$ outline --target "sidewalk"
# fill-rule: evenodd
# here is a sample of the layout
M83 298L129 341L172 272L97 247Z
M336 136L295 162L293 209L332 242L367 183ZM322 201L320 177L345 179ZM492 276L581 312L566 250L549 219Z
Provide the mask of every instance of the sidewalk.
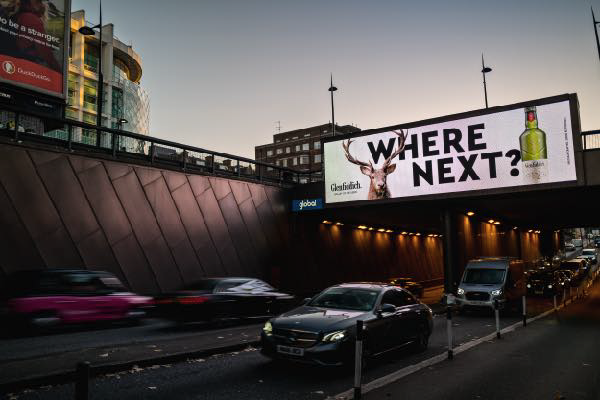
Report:
M259 334L262 324L254 324L222 329L198 332L198 335L191 336L118 346L97 347L26 359L10 361L0 364L0 393L33 385L44 385L68 381L77 364L83 361L90 362L93 374L100 374L125 370L136 366L140 367L182 361L189 358L199 358L232 351L241 350L259 343Z

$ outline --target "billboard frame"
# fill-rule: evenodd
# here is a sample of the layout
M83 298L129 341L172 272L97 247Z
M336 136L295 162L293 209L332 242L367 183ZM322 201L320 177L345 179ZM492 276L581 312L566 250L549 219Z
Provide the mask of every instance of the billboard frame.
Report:
M60 99L66 104L66 101L68 93L67 87L68 77L69 56L68 56L70 44L70 33L71 11L71 0L65 0L65 8L64 13L65 15L63 47L63 75L62 92L61 94L24 83L11 81L12 80L5 79L0 76L0 83L17 88L25 89L29 91Z
M571 130L575 163L576 180L530 185L508 186L500 188L478 189L456 192L449 192L437 194L429 194L373 200L355 200L331 203L325 202L324 209L351 206L385 204L403 202L413 202L419 200L426 200L455 199L477 197L489 195L522 192L527 192L585 185L585 180L582 155L582 144L578 97L576 93L568 93L559 95L505 105L469 111L384 127L366 130L341 136L322 138L322 146L323 150L326 143L334 142L402 129L409 129L474 117L492 114L532 106L541 106L565 101L569 101L571 124ZM327 167L325 157L323 163L323 177ZM323 179L323 195L326 191L325 182Z

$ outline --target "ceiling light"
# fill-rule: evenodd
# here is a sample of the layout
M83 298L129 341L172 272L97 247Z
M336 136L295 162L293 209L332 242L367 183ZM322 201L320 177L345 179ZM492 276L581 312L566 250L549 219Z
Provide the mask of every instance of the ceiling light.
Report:
M499 221L495 221L494 224L494 225L498 225L501 223Z
M374 228L370 227L367 229L370 231L374 230Z
M325 224L331 224L332 222L327 220L323 220L322 223Z
M344 224L340 222L336 222L336 225L340 226L344 225Z
M360 225L356 228L360 229L364 229L362 230L367 229L367 226L364 225Z
M418 236L422 235L419 233L414 234L417 236Z
M468 216L472 216L476 214L475 213L471 211L469 211L465 214Z
M385 229L381 228L376 231L380 232L385 232Z
M491 219L487 221L489 222L487 223L494 224L495 221L492 219Z
M406 231L402 231L401 234L403 235L407 235L407 232Z
M388 229L387 231L386 229L386 233L393 233L393 230Z

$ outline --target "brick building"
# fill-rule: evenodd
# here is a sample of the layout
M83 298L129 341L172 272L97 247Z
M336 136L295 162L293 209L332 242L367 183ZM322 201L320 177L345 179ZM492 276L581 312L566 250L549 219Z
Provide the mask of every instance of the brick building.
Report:
M255 147L255 160L295 169L302 171L314 173L314 180L319 180L322 176L322 172L323 152L321 139L332 136L332 128L330 123L322 125L280 133L273 135L273 143L261 145ZM343 135L360 131L360 129L350 125L341 126L335 125L336 136Z

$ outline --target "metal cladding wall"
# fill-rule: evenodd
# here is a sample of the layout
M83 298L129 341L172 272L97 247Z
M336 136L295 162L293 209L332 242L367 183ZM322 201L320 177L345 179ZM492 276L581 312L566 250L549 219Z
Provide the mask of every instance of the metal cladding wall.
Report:
M171 290L205 276L245 276L269 278L270 267L288 246L287 211L283 189L240 181L194 175L62 153L2 144L0 152L0 278L11 272L24 269L70 267L107 270L117 275L135 291L142 293L156 293Z

